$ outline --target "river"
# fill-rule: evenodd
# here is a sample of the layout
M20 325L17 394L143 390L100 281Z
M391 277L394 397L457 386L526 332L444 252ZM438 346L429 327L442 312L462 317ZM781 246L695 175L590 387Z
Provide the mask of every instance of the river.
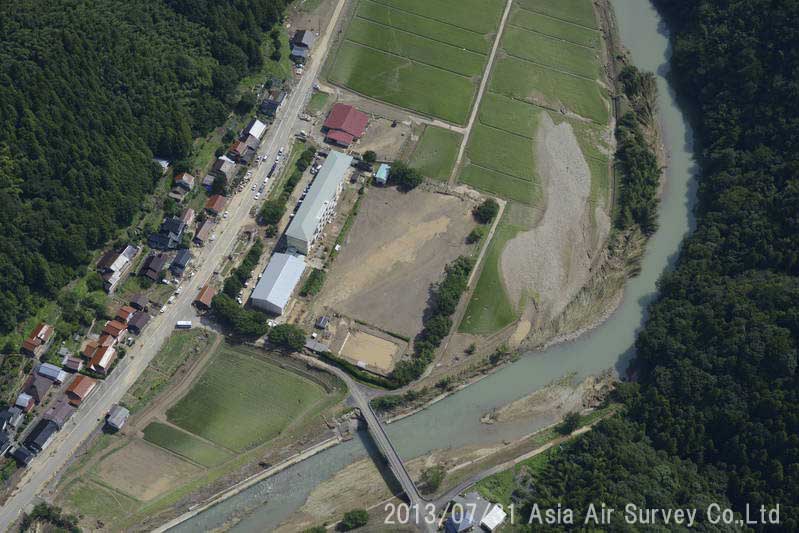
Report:
M639 0L610 0L614 7L622 43L629 51L637 67L657 73L659 115L663 142L668 156L667 177L659 212L659 229L648 242L640 274L627 282L623 301L615 313L601 326L571 342L554 346L543 352L529 353L494 374L416 414L388 426L387 430L397 449L406 459L416 457L438 448L494 443L523 436L551 422L539 419L534 422L485 425L478 421L483 413L537 390L559 378L572 373L581 378L612 368L622 373L633 353L634 339L644 320L647 306L655 296L657 278L675 261L682 240L692 225L692 209L695 187L691 132L666 80L670 50L665 26L650 3ZM368 437L361 437L327 450L272 477L209 509L172 530L189 532L216 528L232 520L238 522L231 531L250 532L270 530L282 522L301 506L313 488L367 453Z

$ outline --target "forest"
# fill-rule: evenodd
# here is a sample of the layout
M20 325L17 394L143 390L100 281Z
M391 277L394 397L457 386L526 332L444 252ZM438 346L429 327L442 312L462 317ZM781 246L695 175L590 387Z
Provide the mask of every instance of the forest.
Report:
M152 157L180 161L188 156L194 139L222 123L235 103L238 80L263 63L262 50L270 28L280 19L287 0L20 0L0 6L0 196L0 334L6 333L77 275L82 274L93 253L111 239L119 228L129 225L161 174Z
M780 505L781 526L771 530L792 531L799 529L799 285L799 78L799 3L758 0L660 0L656 3L671 28L673 47L672 67L677 94L689 112L696 137L696 159L700 168L696 229L683 244L676 268L660 279L658 300L650 306L647 321L636 342L635 382L621 385L617 396L627 405L622 419L600 423L591 434L574 441L528 484L520 480L514 497L521 506L540 498L559 498L577 506L587 500L629 498L657 506L728 500L734 509ZM766 525L753 525L754 530L766 530Z

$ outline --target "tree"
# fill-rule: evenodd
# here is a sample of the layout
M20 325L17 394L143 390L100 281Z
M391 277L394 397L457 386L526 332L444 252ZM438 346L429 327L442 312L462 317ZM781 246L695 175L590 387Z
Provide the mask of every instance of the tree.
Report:
M268 225L277 225L286 211L285 203L277 199L272 200L269 200L263 203L260 213L262 223Z
M227 179L223 176L216 176L213 181L210 193L213 195L224 195L227 187Z
M485 235L486 231L484 226L478 226L473 228L471 232L467 235L466 240L467 244L473 244L480 241Z
M305 346L306 334L299 326L292 324L280 324L275 326L269 331L268 338L271 343L276 345L285 349L297 351L301 350Z
M421 479L423 490L426 494L432 494L438 490L446 475L446 469L441 465L436 465L422 470Z
M368 150L363 153L362 158L366 163L370 164L370 165L375 163L377 159L377 155L374 151L370 150Z
M236 105L235 112L239 115L245 115L251 112L257 101L256 96L253 92L248 91L243 94Z
M570 412L565 415L563 420L557 427L558 432L564 435L569 435L574 431L580 426L581 418L578 412Z
M482 224L487 224L495 218L499 210L499 206L494 198L488 198L482 202L479 206L475 207L473 214L477 221Z
M368 512L364 509L354 509L346 513L340 523L340 531L348 531L367 525L369 517Z
M423 181L423 177L419 172L400 161L395 161L392 165L389 175L389 182L396 184L399 189L404 192L407 192L419 186Z

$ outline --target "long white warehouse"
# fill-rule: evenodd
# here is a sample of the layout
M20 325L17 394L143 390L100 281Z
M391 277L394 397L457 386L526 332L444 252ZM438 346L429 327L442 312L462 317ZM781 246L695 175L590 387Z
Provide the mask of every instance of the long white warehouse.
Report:
M307 255L311 247L334 212L336 203L343 186L344 180L353 158L341 152L331 150L313 182L303 203L294 217L286 232L286 239L287 247L296 249L300 253Z
M304 257L281 253L276 253L271 258L255 288L251 296L251 302L253 306L278 315L282 314L306 267Z

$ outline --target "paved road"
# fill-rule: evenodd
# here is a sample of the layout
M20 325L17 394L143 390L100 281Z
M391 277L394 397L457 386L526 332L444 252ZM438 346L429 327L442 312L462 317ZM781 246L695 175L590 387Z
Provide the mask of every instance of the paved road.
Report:
M252 221L249 212L257 203L249 190L245 189L229 201L227 219L221 219L216 229L216 240L197 250L195 265L199 265L196 274L182 283L182 292L163 314L156 315L112 374L80 408L46 451L33 460L17 487L0 510L0 531L7 531L22 511L30 507L51 478L61 469L80 445L98 426L112 405L117 403L141 374L172 332L177 320L197 320L197 315L191 304L199 289L210 279L225 257L232 252L240 227ZM313 84L329 48L329 36L342 10L344 0L339 0L325 34L317 42L316 49L302 77L281 110L261 145L258 154L266 157L266 162L253 172L254 183L262 183L280 146L288 147L293 131L301 128L298 117L311 93Z

